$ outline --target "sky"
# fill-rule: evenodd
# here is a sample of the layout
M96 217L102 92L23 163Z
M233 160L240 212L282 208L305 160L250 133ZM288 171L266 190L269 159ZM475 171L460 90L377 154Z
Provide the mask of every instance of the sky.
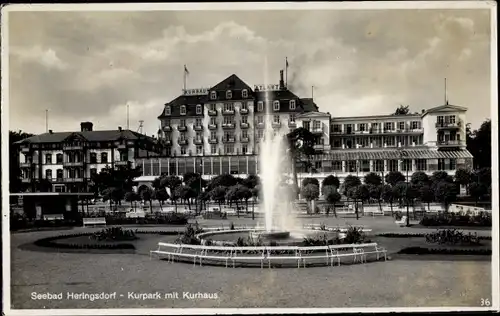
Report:
M234 73L251 86L265 82L278 83L280 69L284 69L286 56L289 62L288 87L301 97L310 97L314 85L314 99L322 112L329 112L333 117L390 114L400 105L408 105L413 113L445 103L444 80L446 76L449 103L467 107L467 120L475 129L490 116L490 11L477 9L445 10L412 10L339 10L224 11L40 12L9 12L9 100L10 130L20 130L37 134L45 132L45 109L49 113L48 126L55 131L79 131L81 121L92 121L95 129L115 129L127 126L127 103L129 107L130 129L138 130L140 120L144 121L144 132L149 135L156 134L163 105L182 93L184 64L188 69L187 88L211 87Z

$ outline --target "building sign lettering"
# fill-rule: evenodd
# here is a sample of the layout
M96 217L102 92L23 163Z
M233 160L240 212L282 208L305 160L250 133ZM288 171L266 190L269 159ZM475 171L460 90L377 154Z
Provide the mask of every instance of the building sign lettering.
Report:
M260 84L258 85L254 85L254 90L265 91L271 91L280 90L280 85L278 84L271 84L263 85L265 84Z
M195 88L193 89L183 89L183 94L186 95L207 95L209 89L207 88Z

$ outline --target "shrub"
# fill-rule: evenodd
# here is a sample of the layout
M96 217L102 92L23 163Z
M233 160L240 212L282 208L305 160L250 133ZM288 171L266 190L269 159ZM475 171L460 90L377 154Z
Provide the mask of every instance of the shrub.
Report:
M134 240L138 239L138 238L133 230L123 230L122 227L114 227L110 228L107 228L100 231L94 233L90 235L90 239L101 241L127 241Z
M491 215L487 213L476 215L457 215L453 213L445 213L440 215L430 216L425 216L421 219L420 224L424 226L459 226L482 227L491 227L492 223Z
M349 226L348 231L347 229L346 235L343 241L343 243L348 244L353 244L360 243L369 242L366 238L366 237L361 227L359 227Z
M401 254L415 254L419 255L432 254L457 255L490 255L491 257L492 251L489 249L450 249L442 248L436 249L432 248L412 247L402 248L398 253Z
M470 233L469 234L465 234L461 231L454 229L446 229L444 230L439 230L433 233L426 234L426 241L430 243L434 243L454 245L460 244L461 245L480 245L479 238L476 232L474 235Z
M185 244L197 245L201 244L200 240L195 236L203 231L200 227L197 222L194 225L190 224L186 225L185 229L182 235L176 239L177 244L178 243Z

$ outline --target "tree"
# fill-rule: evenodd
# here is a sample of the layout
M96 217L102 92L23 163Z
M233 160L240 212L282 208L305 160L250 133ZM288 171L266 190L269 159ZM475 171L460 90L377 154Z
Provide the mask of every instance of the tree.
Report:
M340 181L336 176L332 175L328 175L322 182L322 188L324 188L327 186L331 186L335 187L335 190L340 187ZM325 194L324 192L323 195Z
M225 202L227 187L221 186L219 186L214 188L210 191L210 195L211 199L219 204L219 209L222 210L222 208L221 204Z
M188 204L188 209L191 210L191 206L190 199L196 197L196 192L190 187L186 185L181 185L177 187L176 186L175 193L179 198L185 202L186 200Z
M240 183L229 188L228 189L226 193L226 200L232 202L234 202L236 205L237 217L239 217L239 210L240 210L239 206L239 202L242 198L242 187L243 187Z
M150 210L151 214L153 212L152 205L152 201L153 193L151 189L149 188L147 188L141 191L141 199L145 202L149 202Z
M27 133L20 131L17 132L13 131L9 131L9 189L11 193L21 192L25 190L25 185L22 184L21 177L22 175L20 165L20 159L19 145L15 143L26 139L35 135Z
M243 179L243 180L242 184L248 188L251 189L255 188L256 186L260 184L260 178L256 175L251 174L246 177L248 178Z
M364 184L368 185L379 186L381 183L382 185L382 179L380 175L376 173L372 172L371 172L364 176Z
M50 180L44 178L34 181L35 191L42 192L51 192L52 190L52 183Z
M422 185L419 189L419 193L420 199L423 203L427 203L428 207L428 210L430 210L430 203L434 201L434 192L429 184L425 184L427 185Z
M128 191L130 192L126 192L124 197L125 201L130 202L131 208L135 208L133 209L136 210L136 205L135 203L138 199L139 198L137 194L133 191Z
M318 179L309 177L302 179L302 187L306 187L309 184L313 184L319 187L319 183Z
M305 198L308 203L308 209L311 209L310 202L319 198L319 188L317 185L310 183L308 184L302 188L301 193L301 195ZM314 212L314 210L311 211Z
M482 199L485 194L487 194L488 189L487 188L486 186L480 183L476 182L472 182L469 186L469 193L472 198L474 198L475 202L475 206L477 206L479 200Z
M455 173L455 182L466 187L466 192L468 195L468 187L471 181L472 177L472 175L470 171L466 169L460 168L461 169L457 169Z
M387 185L383 185L381 191L381 197L385 202L390 204L391 212L391 216L393 216L393 210L394 192L393 187L389 186L391 185L385 184Z
M340 201L341 199L341 195L337 191L337 187L336 187L332 185L327 185L323 187L323 194L328 204L327 209L327 215L328 215L330 207L333 206L333 208L334 216L337 217L336 210L336 203Z
M317 137L308 130L302 127L300 127L293 130L285 136L288 144L290 164L293 177L293 184L295 187L296 192L298 192L297 168L297 163L303 163L305 167L305 171L312 166L311 158L316 152L314 149L314 144Z
M487 168L491 168L491 120L488 119L482 123L479 129L472 131L471 127L469 124L466 129L466 140L467 150L471 153L474 158L474 169Z
M400 172L398 171L390 171L385 177L385 182L391 185L391 186L395 186L398 182L405 182L406 180L405 176Z
M159 203L161 211L163 211L162 205L163 205L165 201L170 197L165 189L166 188L157 188L159 189L155 189L153 193L153 198L157 200Z
M241 187L239 189L239 194L242 200L245 201L246 213L248 213L248 201L252 196L251 188L250 190L246 185L241 185Z
M418 171L412 174L410 182L417 187L421 187L427 185L429 185L429 180L430 182L428 175L424 172L420 171Z
M404 105L400 105L396 110L393 115L408 115L410 110L409 109L409 105L403 106Z
M476 170L472 175L472 181L477 182L487 187L491 185L492 181L491 168L483 168Z
M261 187L262 186L258 185L251 189L252 197L253 197L252 210L252 220L256 219L254 214L255 214L254 210L256 199L258 199L258 198L260 194Z
M435 197L437 201L443 203L446 212L448 211L448 207L451 202L455 201L456 197L457 197L458 193L457 185L446 181L442 181L437 183L434 187L434 191Z
M350 189L361 185L361 181L358 176L352 175L348 175L345 179L343 185L343 194L347 196L347 193Z
M232 175L228 174L223 174L215 177L209 181L207 188L210 191L215 188L220 186L231 187L237 184L238 184L238 180Z
M182 183L181 179L179 177L172 175L168 176L162 176L160 182L160 187L168 188L170 193L170 198L173 203L175 208L175 212L177 212L177 201L179 197L179 196L176 191L176 190Z
M376 185L370 184L372 185L368 185L369 192L370 198L376 200L379 206L379 210L382 211L382 207L381 203L382 199L382 194L383 186L382 184Z
M347 192L347 196L353 200L354 202L355 207L356 219L359 220L359 214L358 201L362 202L369 198L369 193L368 189L366 185L357 185L359 186L354 186L349 188Z
M443 182L453 183L453 177L448 174L447 172L443 171L435 171L432 175L430 179L433 185L437 185L435 184L445 181Z

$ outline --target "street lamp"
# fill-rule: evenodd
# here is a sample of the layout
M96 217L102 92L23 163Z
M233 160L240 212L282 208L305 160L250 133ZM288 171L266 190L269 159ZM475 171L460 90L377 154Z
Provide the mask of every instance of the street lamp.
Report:
M408 185L409 187L408 179L408 175L409 167L410 166L406 165L406 176L405 180L406 186L405 195L407 212L406 213L407 218L406 219L406 226L408 227L410 226L409 219L410 218L409 213L409 209L408 190ZM409 156L407 151L405 150L400 150L399 154L404 166L405 159L404 161L403 158L406 158L407 161L408 156Z

